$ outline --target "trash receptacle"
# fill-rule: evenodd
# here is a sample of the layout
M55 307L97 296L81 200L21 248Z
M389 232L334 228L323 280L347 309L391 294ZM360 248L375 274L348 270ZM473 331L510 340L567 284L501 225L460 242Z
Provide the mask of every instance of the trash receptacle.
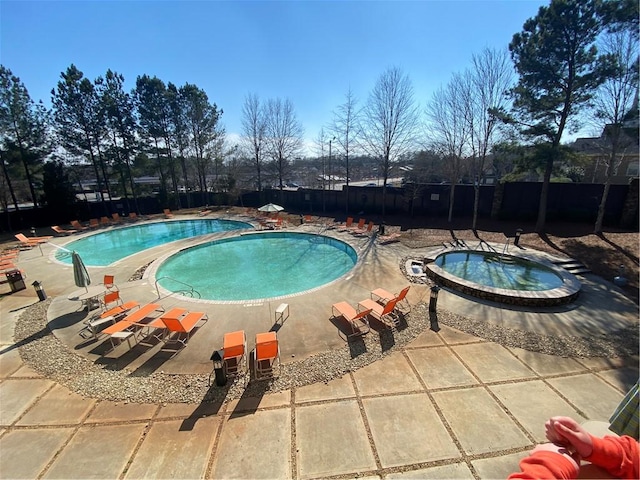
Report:
M12 293L15 292L26 289L26 286L21 273L20 270L11 270L6 273L7 280L10 286Z

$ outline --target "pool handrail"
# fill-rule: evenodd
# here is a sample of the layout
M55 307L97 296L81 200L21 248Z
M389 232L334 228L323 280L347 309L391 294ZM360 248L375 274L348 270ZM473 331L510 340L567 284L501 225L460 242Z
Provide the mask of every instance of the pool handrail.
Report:
M171 292L166 298L176 293L180 294L184 294L184 292L188 292L191 298L201 298L201 294L191 285L180 281L168 276L163 276L165 277L156 278L155 282L155 286L157 294L158 299L162 298L161 297L159 289L159 284L158 286L160 280L167 279L185 286L188 287L188 290L184 291Z

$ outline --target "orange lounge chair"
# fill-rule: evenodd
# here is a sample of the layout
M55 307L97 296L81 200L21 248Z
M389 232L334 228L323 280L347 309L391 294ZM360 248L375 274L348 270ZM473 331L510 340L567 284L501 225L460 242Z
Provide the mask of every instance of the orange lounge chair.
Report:
M370 331L370 327L366 318L371 312L370 308L357 312L348 302L340 302L332 305L332 318L336 318L341 316L351 325L352 333L346 337L349 337L359 335L364 335ZM362 325L367 328L363 331L360 325Z
M164 214L165 218L172 218L173 216L173 215L170 210L171 209L164 209Z
M100 225L99 220L96 218L91 218L89 222L89 227L92 228L98 228ZM106 218L105 216L104 218Z
M205 312L190 312L180 319L175 318L161 317L162 322L164 323L167 329L167 333L164 338L164 343L181 343L184 347L189 340L192 332L201 321L205 322L209 319ZM172 338L172 334L176 333L177 335Z
M162 332L153 336L162 342L168 333L167 327L163 320L164 318L179 319L188 313L186 309L177 307L173 308L168 312L163 313L160 317L154 319L150 322L145 325L147 329L147 335L150 333L151 329L160 329Z
M112 217L113 221L117 223L121 223L122 222L122 218L120 216L117 212L113 213L112 212Z
M85 321L85 326L77 333L83 338L98 338L102 332L100 328L108 323L115 323L121 315L125 315L135 308L139 308L140 304L135 301L131 301L123 303L119 296L119 291L107 293L101 302L105 310L98 316ZM114 307L108 308L109 303L117 303ZM112 296L117 296L117 300L111 300Z
M383 236L379 236L378 239L381 245L400 241L399 240L400 234L398 233L392 233Z
M112 223L110 219L109 221L109 218L105 216L102 216L100 219L100 225L105 226L110 226Z
M54 238L51 236L27 237L23 234L19 233L20 234L15 234L15 238L19 241L22 247L30 248L46 243L49 239Z
M143 320L158 311L163 312L164 308L160 305L151 303L143 306L137 310L126 315L124 318L103 330L102 333L109 335L113 351L117 347L114 343L114 339L117 339L121 342L126 339L131 349L130 339L135 338L136 330L140 330L148 325L139 323Z
M370 309L371 310L370 315L372 316L390 328L397 326L399 319L395 313L396 299L391 299L383 306L371 299L366 299L358 303L359 311Z
M350 232L354 235L364 235L369 234L372 232L374 224L373 221L370 221L366 229L364 228L357 228Z
M64 229L59 226L55 225L51 226L51 228L53 231L61 235L69 235L77 232L77 230L73 229Z
M279 344L277 339L276 332L268 332L256 334L254 358L254 367L256 379L260 379L274 376L274 368L276 365L280 366L280 353Z
M77 220L72 220L70 223L73 228L79 231L85 230L89 227L84 226Z
M376 290L371 291L371 299L376 301L382 305L386 305L387 302L393 299L397 300L396 301L396 310L397 310L404 314L409 313L411 309L411 307L406 297L407 294L410 288L410 285L401 290L399 294L395 295L389 292L382 288L374 289Z
M347 230L350 231L352 233L359 230L364 230L364 226L366 221L366 219L362 218L360 218L357 225L356 226L352 226Z
M223 338L223 365L226 375L231 376L237 376L244 372L246 368L246 337L245 333L242 329L241 331L226 333Z
M344 225L338 227L337 230L340 231L347 231L351 228L353 221L353 217L348 217Z
M130 212L127 218L130 221L137 221L139 218L135 212Z

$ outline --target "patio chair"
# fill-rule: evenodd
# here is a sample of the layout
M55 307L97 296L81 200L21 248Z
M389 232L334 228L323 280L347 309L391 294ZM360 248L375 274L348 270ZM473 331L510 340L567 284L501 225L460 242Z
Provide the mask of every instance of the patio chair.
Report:
M332 318L342 317L351 325L352 333L346 337L348 338L354 336L364 335L370 331L370 326L366 318L371 312L370 308L358 312L348 303L343 301L332 305ZM361 329L361 325L366 326L366 330Z
M367 219L361 218L360 218L357 225L356 226L352 226L347 230L351 233L353 233L360 230L364 230L365 229L364 227L366 220Z
M357 228L350 232L354 235L366 235L371 233L373 229L374 223L375 222L371 221L368 224L367 228Z
M102 333L109 335L113 351L116 347L113 339L118 339L120 343L126 339L131 349L130 338L136 339L136 334L143 329L146 325L139 322L150 316L155 312L164 312L164 308L158 304L151 303L140 307L138 310L127 314L124 318L103 330Z
M117 212L113 213L112 212L112 217L113 221L117 223L121 223L122 222L122 218L120 216Z
M342 225L338 227L337 228L338 231L348 231L351 226L353 222L353 217L348 217L344 225Z
M103 283L104 287L108 290L118 290L117 286L114 282L114 275L106 274L105 274L103 278Z
M89 222L89 228L98 228L100 225L99 220L96 218L92 218Z
M255 377L257 380L274 376L274 366L280 367L280 351L278 342L276 332L268 332L256 334L255 341L256 345L254 355L254 363Z
M223 367L227 376L237 376L243 373L246 369L246 336L244 330L241 330L224 334L223 341Z
M378 239L381 245L383 245L399 241L400 235L399 233L392 233L383 236L379 236Z
M170 210L171 209L164 209L163 213L164 213L165 218L172 218L173 216L173 215Z
M89 227L84 226L77 220L72 220L70 223L73 228L79 231L82 231L87 229Z
M391 329L392 328L398 325L399 319L398 315L394 312L397 301L394 299L389 300L384 307L377 302L371 299L366 299L358 303L358 311L367 310L371 310L369 314Z
M77 232L77 230L73 229L64 229L57 225L55 225L51 226L51 228L54 232L59 234L62 235L69 235Z
M186 309L178 307L176 307L162 314L161 316L154 319L150 322L145 325L147 332L147 336L149 335L152 329L157 329L161 330L161 332L153 336L160 341L163 341L168 333L169 333L166 325L162 319L165 318L179 319L188 313Z
M161 317L162 322L164 323L167 329L167 333L163 340L165 344L172 343L181 343L184 347L189 340L192 332L201 321L204 323L208 320L207 314L203 312L189 312L182 319L175 318ZM174 337L171 337L173 333L178 334Z
M411 307L406 297L407 294L410 288L410 285L403 289L396 295L394 295L382 288L374 289L376 290L371 291L371 299L375 300L382 305L386 305L389 300L394 299L396 300L396 310L397 310L404 314L410 313Z
M110 219L109 221L109 218L105 216L102 216L100 219L100 225L103 226L110 226L112 223Z
M138 220L139 218L135 212L130 212L127 218L127 220L133 222Z
M19 233L20 234L15 234L15 238L19 240L21 243L26 244L36 245L45 243L54 236L45 236L27 237L23 234Z

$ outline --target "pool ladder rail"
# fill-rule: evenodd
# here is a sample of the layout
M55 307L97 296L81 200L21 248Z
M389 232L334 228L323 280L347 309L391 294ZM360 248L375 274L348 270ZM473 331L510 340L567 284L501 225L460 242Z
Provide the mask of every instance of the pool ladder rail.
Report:
M192 298L196 298L200 299L201 295L193 286L180 281L175 279L171 277L166 276L155 279L155 286L158 298L159 300L161 297L159 287L159 282L166 279L178 283L188 288L182 290L174 291L165 297L166 298L171 296L175 294L186 296Z

